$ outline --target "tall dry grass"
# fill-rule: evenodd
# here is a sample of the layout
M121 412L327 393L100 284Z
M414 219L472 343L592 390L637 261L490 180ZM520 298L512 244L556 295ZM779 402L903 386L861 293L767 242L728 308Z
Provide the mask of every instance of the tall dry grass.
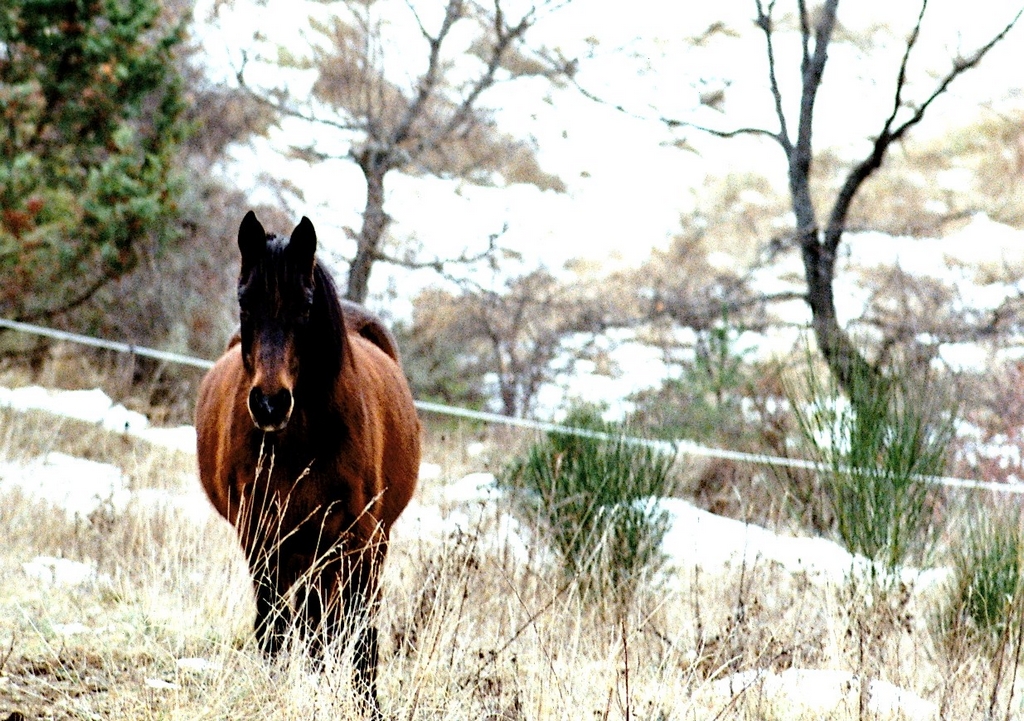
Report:
M943 719L981 718L993 707L995 719L1020 717L1020 684L1005 668L997 682L994 656L980 648L961 646L955 654L936 642L926 620L932 597L919 589L859 582L830 583L765 562L721 569L675 568L638 590L626 611L611 622L539 547L523 552L497 532L513 508L501 500L459 506L462 528L420 538L399 521L384 576L381 639L380 697L388 719L810 719L909 718L904 713L873 713L865 689L878 680L895 684L931 701ZM175 498L198 493L193 458L48 415L0 411L0 457L12 461L55 450L122 467L136 499L121 510L102 506L88 518L76 518L0 485L0 719L17 710L30 719L295 719L356 717L350 678L351 649L345 649L319 673L311 672L302 653L289 653L271 663L260 656L250 630L254 613L247 570L230 527L211 514L198 518L193 506L153 503L154 490ZM440 478L424 483L418 494L422 509L442 497L446 484L508 455L509 437L451 424L430 430L425 459L441 466ZM795 695L777 691L772 680L798 669L838 671L835 704L816 706L821 680ZM88 564L96 573L81 583L64 585L28 574L24 565L42 555ZM482 442L483 455L467 453L470 442Z

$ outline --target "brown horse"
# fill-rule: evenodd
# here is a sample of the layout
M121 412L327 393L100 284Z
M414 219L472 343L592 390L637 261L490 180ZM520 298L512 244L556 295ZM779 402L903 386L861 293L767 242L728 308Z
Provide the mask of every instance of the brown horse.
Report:
M255 632L261 648L270 655L279 651L292 623L305 636L314 659L322 662L325 646L349 628L356 631L355 664L357 686L375 715L379 715L376 697L377 633L371 622L378 599L378 575L387 550L390 528L409 501L417 481L420 453L420 426L407 382L399 365L394 338L378 319L357 305L340 299L331 277L315 259L316 235L312 223L304 216L288 240L267 233L251 211L242 220L237 237L242 259L239 282L240 332L200 385L196 416L200 479L214 507L236 528L252 574L256 603Z

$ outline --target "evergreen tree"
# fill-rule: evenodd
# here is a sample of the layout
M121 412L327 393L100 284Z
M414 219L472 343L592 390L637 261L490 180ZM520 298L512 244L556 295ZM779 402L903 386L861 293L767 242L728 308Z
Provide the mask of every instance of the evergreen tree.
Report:
M84 304L100 289L130 271L138 262L140 248L166 245L175 233L176 196L181 185L172 161L186 132L181 81L171 54L183 39L183 26L165 27L159 0L9 0L0 9L0 315L26 320L48 318Z

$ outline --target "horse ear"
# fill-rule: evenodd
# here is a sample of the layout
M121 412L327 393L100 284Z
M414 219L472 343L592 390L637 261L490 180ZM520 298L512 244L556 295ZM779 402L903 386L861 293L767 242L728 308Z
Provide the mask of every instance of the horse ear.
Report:
M313 224L307 217L303 216L291 235L287 248L289 253L296 261L301 269L306 272L312 273L317 241L316 234Z
M253 211L249 210L240 224L238 235L238 244L242 258L242 266L243 272L253 264L266 247L267 238L265 230Z

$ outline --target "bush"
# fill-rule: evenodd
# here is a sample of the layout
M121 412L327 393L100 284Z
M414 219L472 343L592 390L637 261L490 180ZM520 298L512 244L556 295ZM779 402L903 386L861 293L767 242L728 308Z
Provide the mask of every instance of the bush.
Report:
M945 632L948 642L965 637L975 639L991 649L1007 639L1014 622L1015 609L1020 604L1022 560L1024 556L1024 542L1017 517L1019 510L1015 506L1011 512L979 507L972 513L959 541L952 546L953 576L947 600L940 617L940 629Z
M183 23L165 28L162 3L152 0L98 0L94 2L5 2L0 10L0 106L5 110L0 134L0 310L4 316L25 320L45 319L79 307L100 290L136 267L145 248L163 248L176 237L177 199L184 185L184 175L174 167L174 158L189 129L182 118L187 105L172 57L185 38Z
M693 360L681 362L679 377L667 379L658 387L639 391L630 397L637 407L630 420L659 438L684 438L698 441L731 445L746 445L755 435L743 414L744 398L750 396L758 370L748 360L749 352L738 348L738 338L743 329L730 326L726 316L721 324L697 333Z
M655 572L665 560L660 546L668 527L668 515L657 503L670 489L670 472L675 456L625 439L622 429L601 420L596 408L582 407L571 412L565 424L578 428L586 435L552 432L532 446L525 457L514 460L502 473L502 483L525 492L526 508L539 520L554 545L566 572L579 581L586 595L623 603L631 598L644 575Z
M847 401L834 381L822 381L808 355L807 393L810 399L806 405L790 395L799 428L813 459L822 465L823 494L829 516L834 518L838 535L848 549L893 568L913 557L921 557L931 546L935 536L933 524L936 492L922 477L940 475L945 471L946 451L954 431L954 419L936 388L893 372L879 377L853 378L851 394L858 401L854 404Z

